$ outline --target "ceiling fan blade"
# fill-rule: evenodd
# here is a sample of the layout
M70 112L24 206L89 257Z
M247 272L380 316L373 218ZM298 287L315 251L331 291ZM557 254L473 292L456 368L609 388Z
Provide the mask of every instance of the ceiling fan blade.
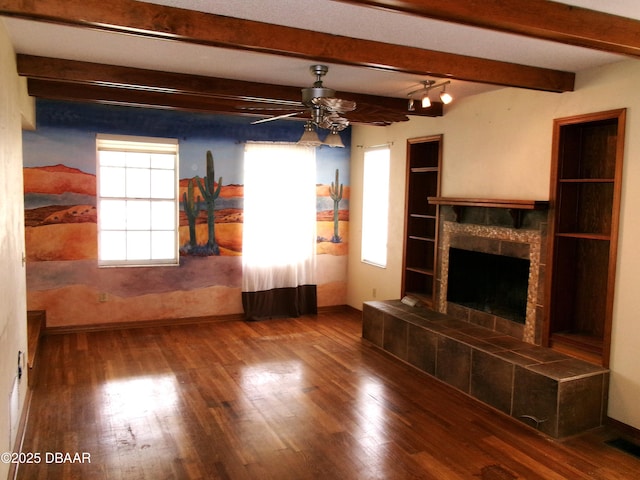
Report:
M295 111L297 112L292 112L285 114L280 115L266 118L251 122L252 125L257 124L268 122L280 119L291 117L299 114L305 112L303 111Z
M302 110L306 108L301 102L293 102L286 100L281 101L276 99L268 101L250 101L237 105L236 108L240 110L252 110L256 111L260 110L273 111L283 110L290 111L298 109Z
M356 102L354 101L331 97L317 97L312 100L313 104L323 107L332 112L343 113L352 111L356 109Z
M293 107L276 107L278 106L272 107L264 107L246 106L241 106L236 106L236 108L240 110L251 111L259 112L260 111L267 111L271 112L280 111L284 111L291 112L292 108Z
M409 117L401 112L376 105L359 103L356 110L345 115L351 123L357 123L384 126L397 122L409 121Z

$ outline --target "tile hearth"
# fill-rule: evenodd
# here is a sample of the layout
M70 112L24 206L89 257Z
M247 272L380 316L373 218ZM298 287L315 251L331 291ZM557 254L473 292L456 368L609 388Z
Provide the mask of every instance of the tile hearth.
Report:
M606 415L609 373L606 369L471 323L420 307L409 307L398 300L365 302L363 306L363 338L397 358L440 380L482 402L495 408L555 438L560 438L580 433L603 424Z

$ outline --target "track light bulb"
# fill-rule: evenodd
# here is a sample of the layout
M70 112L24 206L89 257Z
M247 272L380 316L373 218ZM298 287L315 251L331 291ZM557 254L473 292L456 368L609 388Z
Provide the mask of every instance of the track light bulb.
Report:
M431 106L431 102L427 92L425 93L421 101L421 105L423 109L429 108Z
M408 111L415 111L414 99L412 98L410 98L408 102Z
M452 102L453 98L450 94L446 92L446 87L445 87L440 94L440 98L443 104L448 104Z

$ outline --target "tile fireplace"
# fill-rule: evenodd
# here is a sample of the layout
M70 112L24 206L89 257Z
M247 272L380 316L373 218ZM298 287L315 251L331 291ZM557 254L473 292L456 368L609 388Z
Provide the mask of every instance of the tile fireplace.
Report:
M571 436L602 425L607 413L609 373L607 369L542 346L547 224L547 206L540 202L437 198L441 206L437 239L438 255L435 311L426 304L408 305L399 300L365 302L363 306L363 338L396 358L537 430L556 438ZM467 294L475 284L482 284L481 295L469 298ZM508 298L507 305L493 303L496 297Z
M436 309L440 312L514 337L528 343L540 345L542 337L542 325L544 266L544 252L546 224L546 212L531 212L531 219L523 225L527 228L515 228L494 209L477 208L470 212L465 212L465 222L453 221L457 216L447 212L447 207L442 207L439 243L439 262L437 278L437 300Z

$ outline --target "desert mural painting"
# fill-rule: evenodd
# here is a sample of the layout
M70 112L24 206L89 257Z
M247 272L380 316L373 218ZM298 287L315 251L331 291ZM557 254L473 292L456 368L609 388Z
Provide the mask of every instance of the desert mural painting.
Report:
M46 310L48 327L59 327L241 314L241 300L243 201L243 150L246 141L294 142L301 136L303 123L283 120L252 125L255 118L37 100L37 129L23 133L25 214L28 303L29 310ZM97 228L96 134L110 134L176 138L179 143L179 266L99 268ZM345 293L348 238L350 133L348 129L340 133L347 148L320 147L316 149L317 171L317 274L319 307L346 304ZM287 216L287 205L273 205L273 215Z

